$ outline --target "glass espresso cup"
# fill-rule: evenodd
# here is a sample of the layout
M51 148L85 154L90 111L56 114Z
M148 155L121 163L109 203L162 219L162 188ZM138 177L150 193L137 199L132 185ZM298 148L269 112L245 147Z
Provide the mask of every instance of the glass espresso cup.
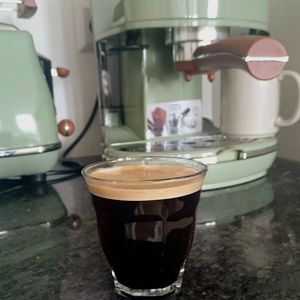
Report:
M194 160L162 157L141 157L139 158L127 158L97 163L87 166L82 172L87 184L96 212L99 236L104 253L111 267L116 291L118 294L144 297L165 295L180 291L185 262L191 247L195 228L196 210L200 197L200 192L207 169L205 165Z

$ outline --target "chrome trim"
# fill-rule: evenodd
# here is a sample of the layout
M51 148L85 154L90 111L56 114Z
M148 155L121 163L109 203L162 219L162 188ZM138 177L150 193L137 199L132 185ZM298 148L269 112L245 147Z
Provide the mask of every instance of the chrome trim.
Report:
M173 45L173 57L174 61L182 61L191 60L195 51L199 47L206 46L213 43L218 40L221 40L228 37L229 33L229 27L202 26L196 27L182 27L168 28L166 32L166 37L165 41L166 45Z
M289 56L276 57L274 56L264 56L260 57L254 56L247 56L243 59L247 62L288 62L289 58Z
M261 149L250 151L236 150L238 154L237 160L244 160L257 157L260 156L272 153L277 151L277 145L276 145ZM218 160L218 155L214 156L206 157L201 157L193 158L200 161L208 165L232 161L236 161L235 160L221 161ZM234 149L227 149L229 150L235 151L234 150ZM226 149L222 149L225 150L227 150Z
M239 150L238 153L238 160L243 160L256 157L259 156L264 155L277 151L277 145L272 146L268 147L267 148L250 151L245 151Z
M244 59L244 57L234 52L227 51L223 51L221 52L212 52L198 55L198 56L193 55L193 58L198 60L203 59L214 57L223 56L233 56L238 58L242 60Z
M58 143L45 145L39 146L30 147L24 148L19 148L4 150L0 150L0 158L12 157L29 155L40 154L57 150L61 148L61 144L60 142Z
M194 56L193 58L198 60L203 59L216 57L221 56L230 56L235 57L246 62L286 62L289 60L289 56L246 56L242 56L234 52L227 52L223 51L225 52L218 52L212 53L214 52L203 54L201 54L197 56Z

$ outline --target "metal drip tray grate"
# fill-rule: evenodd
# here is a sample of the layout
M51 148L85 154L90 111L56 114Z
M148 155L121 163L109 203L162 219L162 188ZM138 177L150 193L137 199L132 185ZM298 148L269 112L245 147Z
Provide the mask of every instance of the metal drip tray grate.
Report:
M209 166L209 171L205 179L204 190L209 190L231 186L251 181L259 178L265 176L267 170L271 165L276 157L277 141L276 137L260 138L255 139L253 138L242 139L234 138L230 138L224 135L219 134L215 135L206 135L157 141L145 141L113 144L106 148L104 154L106 159L117 159L121 157L135 157L147 155L157 156L181 157L195 159Z
M246 144L257 141L254 139L235 139L227 137L223 135L214 135L210 136L201 136L197 137L185 138L178 140L153 141L141 142L134 143L123 145L119 144L112 145L114 149L119 151L142 152L150 152L181 151L185 152L198 150L202 150L206 151L210 149L224 149L233 147L236 145Z

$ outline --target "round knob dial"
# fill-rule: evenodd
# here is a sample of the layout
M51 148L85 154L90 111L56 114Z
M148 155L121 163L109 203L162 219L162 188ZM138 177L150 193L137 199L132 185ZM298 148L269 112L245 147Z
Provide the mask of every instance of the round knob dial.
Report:
M69 69L64 68L60 67L58 67L56 68L57 76L63 78L69 77L68 76L70 72Z
M75 125L74 124L71 120L67 119L63 119L65 120L60 121L58 125L58 132L63 136L70 136L74 133L75 129Z

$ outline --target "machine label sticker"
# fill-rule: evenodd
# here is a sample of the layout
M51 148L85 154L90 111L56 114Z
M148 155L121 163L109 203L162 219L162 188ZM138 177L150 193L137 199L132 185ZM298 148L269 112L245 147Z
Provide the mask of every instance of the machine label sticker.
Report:
M160 136L168 136L180 134L192 133L201 132L202 128L202 101L199 99L195 100L182 100L171 102L160 103L156 103L148 104L147 109L147 129L146 138L150 138Z

